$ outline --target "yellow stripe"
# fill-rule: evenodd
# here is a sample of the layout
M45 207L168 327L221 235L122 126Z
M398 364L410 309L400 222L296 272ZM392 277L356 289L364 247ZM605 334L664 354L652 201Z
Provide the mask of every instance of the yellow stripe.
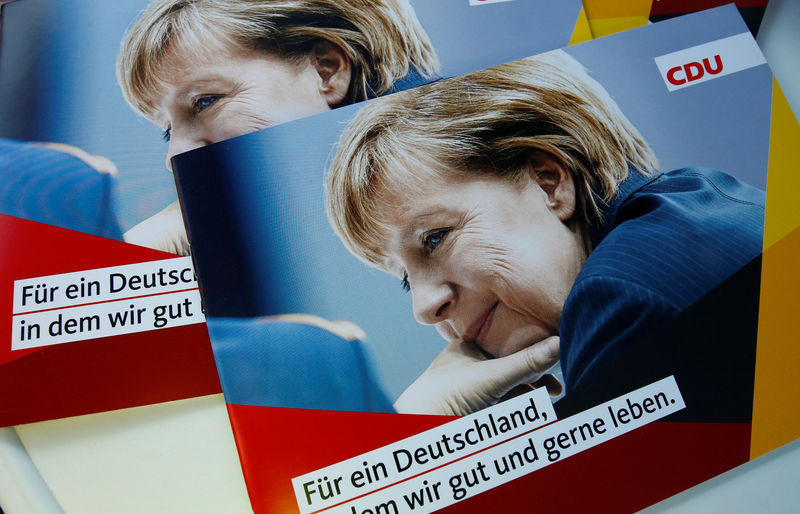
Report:
M601 18L639 17L649 18L651 8L652 0L583 0L583 5L590 20Z
M597 18L590 18L589 23L592 33L595 38L601 37L646 25L649 17L635 16L633 17Z
M800 316L797 311L800 288L800 270L797 265L800 252L800 227L764 252L762 266L761 300L760 305L753 405L753 422L751 432L750 459L755 458L800 437L800 411L797 407L797 402L800 397L800 378L797 373L800 368L800 356L798 336L800 332Z
M585 10L582 6L572 36L569 42L569 45L577 44L583 42L591 40L593 37L585 11Z
M797 201L800 196L800 166L798 166L798 146L800 142L800 127L777 81L773 80L773 94L768 176L768 198L765 228L765 248L770 246L800 225L800 211L797 207Z
M800 291L800 209L794 206L800 195L800 175L796 155L800 134L800 128L778 84L774 81L773 94L765 232L758 334L750 458L755 458L800 437L800 410L795 407L800 394L800 318L798 297Z

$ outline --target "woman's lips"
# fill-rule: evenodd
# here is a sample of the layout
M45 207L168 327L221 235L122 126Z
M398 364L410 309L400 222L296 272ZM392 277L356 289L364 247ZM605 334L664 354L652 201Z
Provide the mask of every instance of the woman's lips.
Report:
M486 341L498 303L495 303L481 316L473 323L464 340L473 342L482 348L485 348Z

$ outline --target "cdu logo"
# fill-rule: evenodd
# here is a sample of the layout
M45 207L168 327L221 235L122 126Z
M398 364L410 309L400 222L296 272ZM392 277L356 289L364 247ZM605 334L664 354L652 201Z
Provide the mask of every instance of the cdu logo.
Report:
M703 58L702 63L694 62L687 63L682 66L675 66L667 71L667 78L668 82L676 86L701 79L707 73L714 75L719 74L723 69L722 57L718 54L713 57L714 61L714 65L711 64L708 58Z
M655 58L655 62L667 87L670 92L734 73L760 65L766 62L752 36L747 32L664 55Z

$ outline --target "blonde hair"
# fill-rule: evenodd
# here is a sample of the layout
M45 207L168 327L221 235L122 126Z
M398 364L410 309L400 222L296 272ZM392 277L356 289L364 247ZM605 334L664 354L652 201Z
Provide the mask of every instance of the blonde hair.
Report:
M407 0L154 0L123 39L117 62L117 77L124 96L131 106L146 117L152 117L154 95L164 86L161 67L168 52L184 52L188 55L211 55L220 48L271 52L292 60L308 55L316 42L327 41L339 47L351 60L353 75L345 103L352 103L386 92L413 67L424 77L430 78L439 71L439 62L431 43Z
M351 252L365 262L386 269L380 245L387 228L383 225L377 210L379 197L385 192L424 186L431 174L488 174L517 180L534 152L543 151L559 158L571 171L576 189L576 207L585 226L602 218L602 204L612 200L631 166L646 175L657 168L657 159L649 146L600 84L591 78L581 64L562 51L555 51L455 78L433 83L372 101L355 116L342 135L330 167L326 193L328 215L333 228Z

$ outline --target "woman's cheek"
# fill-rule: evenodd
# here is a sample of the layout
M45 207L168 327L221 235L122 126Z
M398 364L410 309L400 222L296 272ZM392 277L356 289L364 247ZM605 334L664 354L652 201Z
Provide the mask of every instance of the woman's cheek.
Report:
M215 140L221 141L260 130L275 124L262 113L262 107L250 101L245 97L240 95L235 97L223 99L224 104L220 105L214 119L209 120L217 133Z

